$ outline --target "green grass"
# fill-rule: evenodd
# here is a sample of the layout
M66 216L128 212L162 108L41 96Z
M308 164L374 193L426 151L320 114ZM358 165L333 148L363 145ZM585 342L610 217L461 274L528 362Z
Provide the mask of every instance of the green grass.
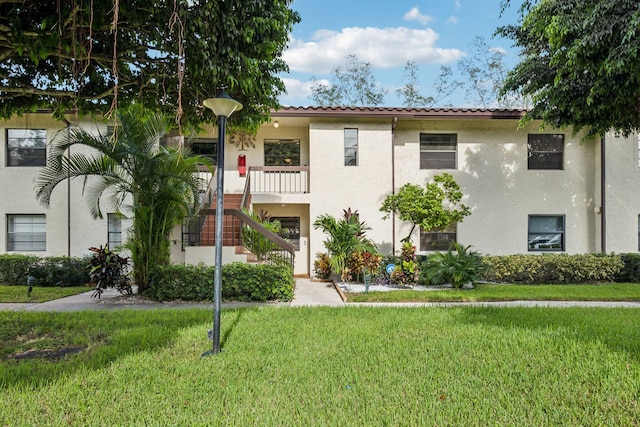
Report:
M384 308L360 307L282 308L271 307L222 311L222 354L205 358L199 355L211 347L205 336L213 314L208 310L168 310L62 313L0 312L0 425L84 426L89 425L356 425L637 425L640 408L640 310L630 309L456 307L452 308ZM56 361L8 360L9 355L32 348L54 348L73 345L88 346L85 352Z
M449 289L440 291L427 291L401 290L384 292L354 293L345 293L349 302L483 302L524 300L545 301L640 301L640 283L611 283L598 285L513 285L491 284L477 284L476 289L468 290Z
M0 303L40 303L81 293L86 292L91 290L91 288L85 286L79 287L34 287L31 293L31 296L27 296L27 286L10 286L0 285Z

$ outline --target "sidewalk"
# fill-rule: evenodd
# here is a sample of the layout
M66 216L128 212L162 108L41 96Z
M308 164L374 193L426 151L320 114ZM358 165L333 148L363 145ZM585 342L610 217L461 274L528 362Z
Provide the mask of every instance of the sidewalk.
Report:
M289 303L222 303L222 308L263 305L290 306L294 307L307 306L328 306L341 307L348 306L387 307L439 307L462 306L506 307L621 307L640 308L640 302L575 301L516 301L494 302L447 302L403 303L351 303L345 304L334 287L333 283L312 281L308 278L297 278L293 301ZM45 312L50 311L112 310L121 309L189 308L195 307L213 309L213 303L183 302L173 302L161 303L155 302L133 303L124 299L115 302L110 300L121 295L114 289L109 289L103 293L100 299L91 297L92 291L43 303L0 303L0 310L27 311Z

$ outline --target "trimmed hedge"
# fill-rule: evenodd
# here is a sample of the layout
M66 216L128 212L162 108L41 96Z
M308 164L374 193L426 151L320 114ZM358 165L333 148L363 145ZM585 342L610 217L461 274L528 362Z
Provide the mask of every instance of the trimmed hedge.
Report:
M226 301L257 301L261 302L274 300L289 301L293 299L293 291L294 281L291 268L283 266L276 266L268 264L250 264L238 262L222 265L222 299ZM150 281L149 287L143 294L158 301L175 300L200 301L213 301L214 267L201 264L196 266L192 265L170 265L160 267L153 272Z
M569 255L565 254L542 254L538 255L529 254L525 255L489 256L483 256L483 261L489 268L483 274L480 280L499 283L518 283L543 284L611 282L616 281L624 267L623 259L620 255L584 254Z
M640 283L640 254L634 253L627 253L623 254L619 254L624 264L623 268L619 273L616 278L616 282L627 283Z
M31 255L15 254L0 254L0 284L14 286L26 286L28 274L32 274L36 279L36 286L48 287L57 286L82 286L87 284L89 280L86 266L87 262L81 258L61 256L53 257L40 257Z

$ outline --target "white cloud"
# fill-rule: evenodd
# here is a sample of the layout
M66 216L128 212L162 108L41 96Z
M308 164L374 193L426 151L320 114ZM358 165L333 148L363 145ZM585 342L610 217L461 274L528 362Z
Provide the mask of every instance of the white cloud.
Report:
M435 46L439 37L437 33L431 29L411 29L404 27L391 28L357 27L343 28L340 32L321 30L315 33L312 41L307 41L291 39L288 48L283 55L292 72L304 72L320 74L328 73L334 68L344 63L345 57L352 54L357 56L359 60L370 63L373 68L390 68L404 65L409 60L414 61L419 64L428 64L454 62L466 55L461 50L440 48Z
M279 100L283 104L287 105L291 101L297 102L301 99L308 99L311 95L311 88L314 83L310 81L303 82L297 79L291 78L282 78L286 88L287 93L280 96ZM330 84L328 80L318 80L317 83L329 85Z
M457 17L453 15L449 17L446 22L450 24L456 25L459 22Z
M404 15L403 19L407 21L417 21L423 25L426 25L433 20L433 17L427 15L421 14L418 8L414 7L408 12Z
M462 7L462 6L459 0L455 0L454 5L455 10L459 11Z

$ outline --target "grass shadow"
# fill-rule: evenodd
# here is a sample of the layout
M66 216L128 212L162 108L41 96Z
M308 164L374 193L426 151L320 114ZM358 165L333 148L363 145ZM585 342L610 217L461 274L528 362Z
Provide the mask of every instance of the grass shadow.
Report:
M573 307L556 308L542 307L470 307L460 311L459 317L466 323L475 325L484 324L496 327L514 328L523 328L533 330L554 329L567 338L580 340L584 342L593 343L598 342L603 344L613 351L626 353L631 357L640 361L640 329L636 327L640 322L640 310L633 308L595 308Z
M210 311L205 309L156 309L146 310L86 311L66 313L10 312L0 312L0 340L3 344L0 348L0 390L20 385L34 389L53 380L72 373L79 369L100 369L122 357L141 352L155 352L174 344L182 329L205 323L210 320ZM38 351L46 355L48 350L57 350L72 347L83 347L84 351L64 357L56 358L14 359L13 356L28 351Z

